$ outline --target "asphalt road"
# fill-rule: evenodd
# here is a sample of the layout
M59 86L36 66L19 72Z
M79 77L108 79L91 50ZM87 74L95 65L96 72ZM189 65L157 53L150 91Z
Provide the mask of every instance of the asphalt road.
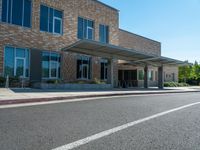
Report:
M166 111L179 107L200 101L200 93L188 93L186 94L174 94L150 96L135 96L99 99L88 101L73 102L23 107L0 109L0 150L50 150L76 141L112 128ZM198 104L193 106L152 119L146 121L115 133L90 142L73 149L80 150L200 150L200 104Z

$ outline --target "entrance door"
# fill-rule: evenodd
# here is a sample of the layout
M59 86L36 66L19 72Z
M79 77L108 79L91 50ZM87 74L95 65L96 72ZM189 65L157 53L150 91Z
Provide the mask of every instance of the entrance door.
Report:
M23 58L16 58L15 63L15 76L20 77L25 77L25 59Z

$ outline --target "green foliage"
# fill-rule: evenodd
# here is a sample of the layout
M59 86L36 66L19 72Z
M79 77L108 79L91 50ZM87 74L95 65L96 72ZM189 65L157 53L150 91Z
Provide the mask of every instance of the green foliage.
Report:
M185 66L179 67L179 82L183 82L193 85L199 85L200 81L200 64L197 63L199 62L195 62L194 65L190 66Z
M6 81L6 78L0 76L0 86L4 86Z
M170 82L165 82L164 85L164 87L186 87L190 85L186 83Z

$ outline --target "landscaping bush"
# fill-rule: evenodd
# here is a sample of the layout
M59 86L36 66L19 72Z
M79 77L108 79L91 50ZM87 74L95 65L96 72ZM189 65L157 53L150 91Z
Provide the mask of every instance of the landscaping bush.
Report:
M46 83L51 84L57 84L62 82L59 80L47 80Z
M6 78L2 77L0 77L0 87L4 86L6 81Z
M186 87L190 85L186 83L170 82L165 82L164 85L164 87Z

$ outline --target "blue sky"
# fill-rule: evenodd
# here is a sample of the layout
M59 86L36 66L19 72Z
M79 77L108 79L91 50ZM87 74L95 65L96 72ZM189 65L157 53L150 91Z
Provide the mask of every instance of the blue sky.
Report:
M196 59L200 63L200 0L99 0L111 6L120 10L120 28L127 30L132 32L162 42L162 55L165 56L170 57L181 60L188 60L193 63Z

